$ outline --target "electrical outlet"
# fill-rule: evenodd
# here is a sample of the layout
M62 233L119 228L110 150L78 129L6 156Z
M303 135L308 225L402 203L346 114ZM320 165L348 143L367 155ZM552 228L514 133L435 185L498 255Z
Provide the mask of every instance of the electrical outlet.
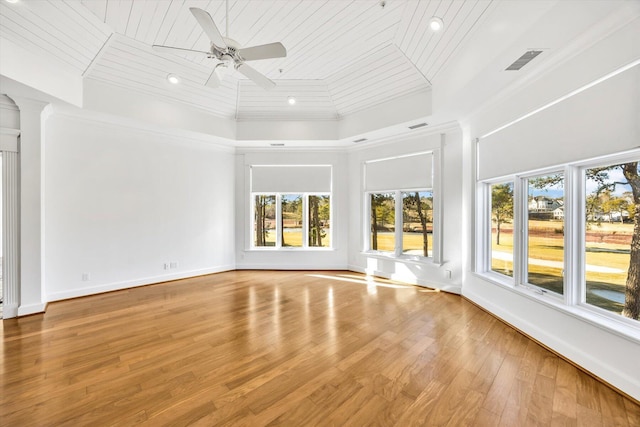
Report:
M447 279L451 279L452 275L452 271L450 270L445 270L445 276Z
M82 281L89 281L90 279L90 274L88 273L82 273Z
M167 270L170 268L170 264L168 263L164 263L164 269Z

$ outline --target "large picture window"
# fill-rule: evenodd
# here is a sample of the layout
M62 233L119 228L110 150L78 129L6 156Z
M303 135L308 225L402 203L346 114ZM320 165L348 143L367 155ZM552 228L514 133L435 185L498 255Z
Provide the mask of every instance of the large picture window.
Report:
M640 317L640 207L640 151L636 151L585 162L561 165L556 169L543 174L517 176L513 181L485 182L482 193L486 212L490 212L479 238L484 239L483 259L479 259L478 266L499 282L523 290L533 290L540 295L556 295L555 303L571 306L575 309L589 311L636 326ZM494 273L509 276L513 280L500 280Z

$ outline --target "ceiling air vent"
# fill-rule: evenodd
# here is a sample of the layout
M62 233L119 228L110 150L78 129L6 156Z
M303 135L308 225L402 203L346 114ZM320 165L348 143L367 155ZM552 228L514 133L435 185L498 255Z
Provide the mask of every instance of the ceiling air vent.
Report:
M360 143L368 140L366 139L368 138L362 138L355 140L352 142L356 143Z
M420 123L418 124L412 125L408 127L409 129L413 130L419 128L424 127L428 125L427 123Z
M542 50L529 50L508 67L507 66L506 71L518 71L532 60L542 53Z
M283 147L286 145L283 143L271 143L270 146L275 147Z

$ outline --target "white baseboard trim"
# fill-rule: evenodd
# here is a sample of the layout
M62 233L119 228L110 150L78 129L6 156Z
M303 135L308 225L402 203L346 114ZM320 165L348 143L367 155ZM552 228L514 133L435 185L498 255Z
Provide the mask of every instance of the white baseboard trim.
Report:
M46 307L46 303L38 303L36 304L32 304L21 306L19 306L17 312L17 316L23 316L40 313L45 312Z
M601 379L629 395L635 399L640 401L640 378L635 378L627 372L623 372L611 365L603 364L601 359L596 358L572 345L564 338L551 334L548 330L540 328L536 325L499 305L497 305L474 292L466 290L464 297L477 304L505 322L529 336Z
M427 280L415 278L409 278L404 275L395 274L377 270L372 270L354 265L348 265L348 270L369 275L381 277L386 279L393 280L410 284L439 290L460 295L462 290L460 285L458 285L431 280Z
M13 304L11 305L7 305L3 303L3 314L2 318L4 319L13 318L18 316L18 306Z
M235 265L229 265L203 269L187 271L170 274L141 278L129 281L117 282L59 292L54 292L47 295L47 300L50 302L73 298L81 297L124 289L182 279L211 274L234 270Z

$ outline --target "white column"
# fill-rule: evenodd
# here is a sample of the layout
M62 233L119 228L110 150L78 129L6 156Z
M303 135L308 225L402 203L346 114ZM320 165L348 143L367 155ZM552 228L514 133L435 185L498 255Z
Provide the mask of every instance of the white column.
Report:
M3 150L2 157L2 165L3 229L4 233L3 242L3 318L17 317L20 298L19 281L19 198L18 190L19 168L19 157L17 152Z
M41 312L45 310L44 275L44 178L43 123L48 115L47 102L24 98L7 94L14 100L20 111L20 154L19 158L20 194L20 218L19 222L20 250L20 283L18 316Z

